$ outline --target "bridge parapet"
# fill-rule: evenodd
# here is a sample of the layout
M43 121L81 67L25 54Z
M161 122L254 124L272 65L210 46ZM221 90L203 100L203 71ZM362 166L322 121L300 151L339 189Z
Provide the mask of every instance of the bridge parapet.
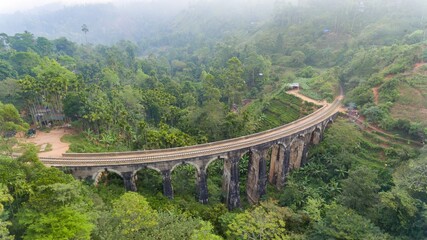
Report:
M173 198L172 173L175 168L182 164L192 164L196 169L196 182L199 203L208 203L207 172L208 165L218 159L224 159L223 183L222 188L226 197L225 201L229 209L240 208L239 181L239 161L244 154L249 152L250 157L246 187L246 193L251 203L257 203L266 192L267 181L279 189L283 188L286 183L286 178L290 170L301 167L307 162L307 157L310 146L318 144L322 139L325 128L336 118L338 112L339 100L323 108L308 116L300 119L293 123L263 132L243 137L205 144L181 148L167 149L137 152L86 154L66 154L61 158L40 158L45 165L61 168L72 174L79 179L90 179L96 183L103 174L113 171L123 178L125 189L136 192L137 188L135 182L137 172L142 169L149 168L161 173L163 181L163 192L166 197ZM267 170L267 161L270 161L270 168Z

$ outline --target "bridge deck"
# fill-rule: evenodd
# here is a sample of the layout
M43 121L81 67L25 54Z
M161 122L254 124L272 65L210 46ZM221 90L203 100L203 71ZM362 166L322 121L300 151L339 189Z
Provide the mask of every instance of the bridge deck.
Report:
M186 147L143 151L128 152L81 154L64 154L64 157L58 158L39 158L46 165L60 167L85 166L127 165L132 164L181 160L199 157L224 154L231 151L248 148L295 134L328 119L339 111L342 97L340 96L332 103L324 106L313 113L293 122L270 130L241 137L215 142Z

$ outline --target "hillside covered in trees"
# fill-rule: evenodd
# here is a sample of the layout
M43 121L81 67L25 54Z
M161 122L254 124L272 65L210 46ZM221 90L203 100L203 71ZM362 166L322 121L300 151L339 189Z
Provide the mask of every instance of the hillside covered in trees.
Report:
M0 38L0 239L330 239L427 239L427 210L426 149L395 140L402 138L418 143L424 143L427 133L427 63L426 21L427 3L423 1L375 0L370 1L328 0L243 2L232 1L201 1L168 12L155 4L127 15L133 21L124 21L120 14L125 10L112 5L94 5L70 7L39 15L34 22L36 29L11 34L12 25ZM259 205L251 206L244 199L243 209L228 212L222 202L221 185L222 164L209 166L209 204L203 206L195 201L195 168L185 165L173 171L175 199L170 201L161 195L161 175L148 169L138 172L138 193L125 193L121 178L112 172L96 186L89 182L81 182L54 168L46 168L37 160L37 150L30 146L21 146L23 154L17 160L11 157L17 144L15 133L33 128L70 123L76 134L63 138L71 143L71 152L128 151L186 146L237 137L269 129L291 122L316 110L317 106L286 93L289 83L300 83L300 93L314 99L332 101L339 91L340 86L344 87L346 107L359 111L364 121L399 137L394 138L361 129L346 119L340 119L329 128L322 143L310 149L309 163L290 174L283 190L270 189ZM244 156L240 162L241 188L243 197L248 158ZM80 15L83 23L70 27L69 22ZM43 18L63 16L65 21L48 21ZM7 15L25 23L28 16ZM89 13L100 13L96 24ZM50 35L42 31L55 29ZM119 25L120 19L129 25Z

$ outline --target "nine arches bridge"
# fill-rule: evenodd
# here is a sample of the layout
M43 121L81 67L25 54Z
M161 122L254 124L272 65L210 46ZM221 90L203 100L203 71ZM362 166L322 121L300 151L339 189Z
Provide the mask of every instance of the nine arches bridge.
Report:
M66 153L60 158L39 158L45 165L59 168L70 173L78 179L92 179L96 183L105 172L115 172L123 178L125 189L136 192L137 188L135 181L138 170L149 168L157 171L162 175L163 183L163 195L173 199L173 192L171 174L176 167L182 164L192 164L197 170L197 187L198 201L202 203L208 203L207 168L212 162L220 159L224 160L223 180L222 189L226 197L225 201L229 209L240 208L239 181L239 162L243 155L249 154L248 179L247 177L246 191L248 199L251 203L257 203L262 195L266 193L267 180L280 190L285 184L286 178L290 170L300 167L306 163L309 147L319 143L328 124L332 123L338 114L342 97L340 96L333 103L325 105L313 113L293 122L270 130L246 136L215 142L186 147L141 151L109 153ZM270 157L270 166L267 170L267 161Z

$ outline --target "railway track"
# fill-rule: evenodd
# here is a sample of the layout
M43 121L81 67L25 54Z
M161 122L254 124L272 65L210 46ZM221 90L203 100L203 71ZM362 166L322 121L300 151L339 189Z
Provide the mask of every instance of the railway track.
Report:
M125 165L144 163L160 162L165 161L175 161L199 157L215 155L221 155L230 151L238 150L248 148L295 134L328 119L340 110L342 95L332 103L324 106L313 113L291 123L269 130L237 138L186 147L154 150L129 152L74 154L64 154L65 156L58 158L39 158L45 165L58 167L91 166L98 166Z

